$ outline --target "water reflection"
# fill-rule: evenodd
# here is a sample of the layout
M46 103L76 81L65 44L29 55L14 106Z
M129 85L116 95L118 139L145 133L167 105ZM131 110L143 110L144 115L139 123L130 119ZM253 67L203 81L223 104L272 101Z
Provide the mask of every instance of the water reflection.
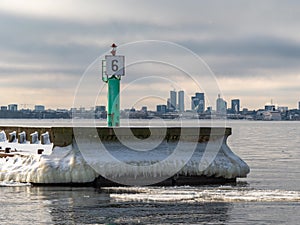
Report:
M90 188L42 187L31 188L32 195L39 196L40 199L48 203L43 206L49 210L51 217L52 223L57 224L97 224L102 223L109 224L141 224L150 223L154 224L181 223L189 224L194 223L203 223L223 224L229 219L229 215L232 208L232 204L223 202L189 203L167 202L169 203L157 202L117 202L112 199L111 195L116 193ZM125 195L127 193L118 193Z

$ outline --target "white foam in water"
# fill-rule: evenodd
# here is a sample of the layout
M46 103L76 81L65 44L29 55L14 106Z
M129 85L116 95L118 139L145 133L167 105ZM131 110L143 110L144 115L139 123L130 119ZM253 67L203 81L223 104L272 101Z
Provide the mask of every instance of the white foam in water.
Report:
M27 186L31 186L31 183L24 183L12 181L3 181L1 182L0 183L0 187L18 187Z
M238 188L234 187L225 189L221 187L210 188L206 189L196 188L191 187L189 188L180 188L172 187L161 189L163 188L156 188L146 187L142 188L126 187L122 188L108 188L112 194L109 194L111 198L118 202L169 202L216 202L264 202L285 201L289 201L300 202L300 192L296 191L276 190L258 190L247 188ZM118 192L116 194L113 192Z

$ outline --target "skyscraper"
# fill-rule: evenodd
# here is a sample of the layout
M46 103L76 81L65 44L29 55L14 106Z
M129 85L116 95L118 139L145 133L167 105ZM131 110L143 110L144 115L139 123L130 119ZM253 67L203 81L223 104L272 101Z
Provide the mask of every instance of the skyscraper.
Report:
M198 112L199 113L203 113L205 110L205 98L204 93L195 93L195 96L192 96L191 99L191 109Z
M220 94L218 94L218 97L216 101L216 113L219 115L226 115L227 111L227 103L224 99L220 97Z
M178 92L178 106L179 112L183 112L185 111L184 106L184 90L183 92L182 90Z
M300 100L298 103L298 110L300 110Z
M171 101L169 97L167 100L167 104L166 107L167 105L166 109L169 111L171 108Z
M170 104L171 102L170 109L171 111L175 111L176 110L177 100L177 95L176 91L170 91Z
M238 99L232 99L231 102L231 112L235 114L238 114L240 111L240 100Z
M203 113L205 110L205 98L204 93L195 93L197 99L198 97L199 101L198 107L197 111L199 113Z
M196 106L197 108L199 104L199 99L197 98L195 97L197 96L192 96L191 99L191 110L194 110L192 111L196 110Z

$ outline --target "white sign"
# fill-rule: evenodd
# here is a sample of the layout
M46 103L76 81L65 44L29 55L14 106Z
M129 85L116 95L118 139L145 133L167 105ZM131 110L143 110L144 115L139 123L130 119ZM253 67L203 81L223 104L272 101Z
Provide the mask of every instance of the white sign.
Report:
M105 56L106 64L106 75L109 76L115 75L118 76L123 76L125 75L124 60L124 56L117 56L107 55Z

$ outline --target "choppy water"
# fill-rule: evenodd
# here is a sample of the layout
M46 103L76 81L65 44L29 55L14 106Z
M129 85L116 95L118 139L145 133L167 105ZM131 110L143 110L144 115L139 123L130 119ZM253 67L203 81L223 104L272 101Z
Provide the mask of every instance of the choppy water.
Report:
M251 169L248 178L240 179L236 185L189 187L154 187L104 188L100 190L92 188L74 187L33 187L29 184L7 183L0 183L0 224L299 224L300 218L300 128L300 122L281 122L227 121L227 125L233 128L233 133L228 142L231 149L247 162Z

